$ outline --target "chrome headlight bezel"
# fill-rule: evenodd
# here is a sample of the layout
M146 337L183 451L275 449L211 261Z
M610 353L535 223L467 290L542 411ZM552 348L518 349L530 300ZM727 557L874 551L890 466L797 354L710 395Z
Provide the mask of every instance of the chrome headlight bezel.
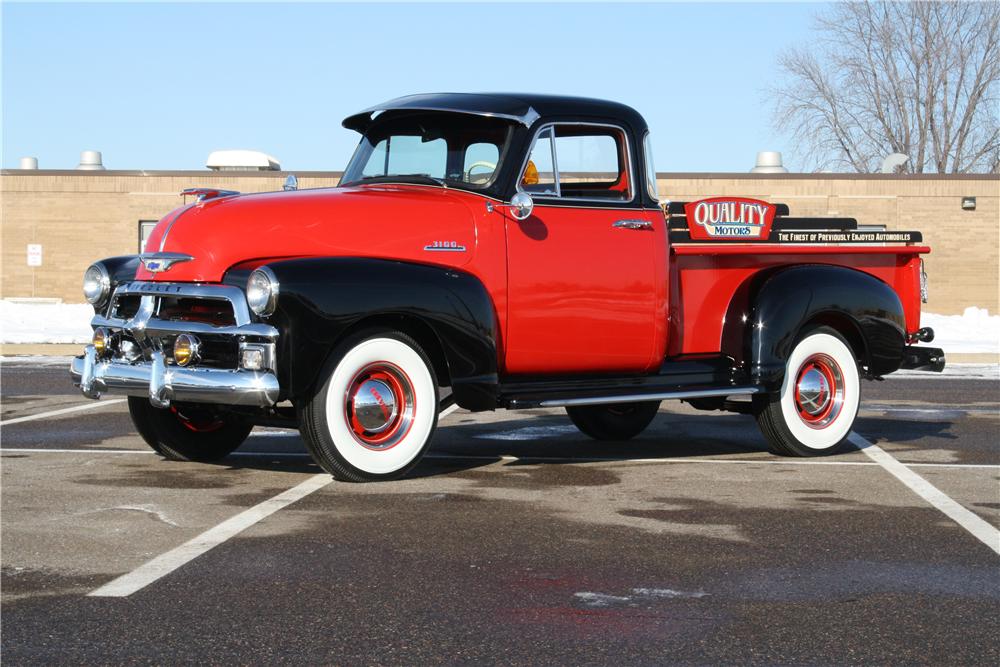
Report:
M102 262L96 262L88 267L84 273L83 284L83 290L85 298L89 303L96 307L103 305L107 300L110 295L111 289L111 279L108 271Z
M270 268L263 266L254 270L250 275L247 282L246 295L248 306L258 316L265 317L274 313L279 292L279 284L276 276Z

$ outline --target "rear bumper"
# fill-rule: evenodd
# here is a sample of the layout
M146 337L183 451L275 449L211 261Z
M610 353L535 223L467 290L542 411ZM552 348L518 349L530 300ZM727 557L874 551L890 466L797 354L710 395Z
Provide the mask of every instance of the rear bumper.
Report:
M86 397L98 398L105 393L147 397L156 407L167 407L174 401L260 407L270 407L278 401L279 384L275 375L271 372L167 366L162 352L154 352L151 360L133 364L98 359L94 347L88 344L83 356L74 358L71 363L70 374Z
M911 346L905 346L904 351L903 360L900 368L904 369L935 372L942 372L945 367L946 362L944 353L942 349L938 348Z

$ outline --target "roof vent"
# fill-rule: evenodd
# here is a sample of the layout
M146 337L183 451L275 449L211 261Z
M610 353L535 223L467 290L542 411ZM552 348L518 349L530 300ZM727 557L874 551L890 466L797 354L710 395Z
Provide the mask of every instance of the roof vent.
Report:
M206 168L217 171L281 171L280 164L276 158L262 152L249 150L218 150L210 153L206 161Z
M755 167L751 169L751 173L786 173L789 171L783 166L781 153L776 151L762 151L757 153L756 163Z
M890 174L894 173L904 165L909 160L909 156L899 153L892 153L885 157L881 164L880 172L886 174Z
M38 161L37 157L22 157L19 161L19 169L24 170L38 170Z
M78 170L106 170L102 162L102 155L100 151L87 150L81 152L80 163L77 167Z

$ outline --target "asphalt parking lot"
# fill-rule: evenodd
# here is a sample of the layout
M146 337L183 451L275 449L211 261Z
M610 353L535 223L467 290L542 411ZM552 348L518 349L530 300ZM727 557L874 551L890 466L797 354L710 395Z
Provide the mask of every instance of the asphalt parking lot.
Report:
M124 403L108 399L95 409L71 387L64 363L8 360L2 364L2 658L6 664L198 663L571 664L755 663L998 664L1000 646L1000 379L906 378L868 384L854 439L864 449L825 459L781 459L768 454L754 422L746 416L696 412L679 403L665 403L651 429L629 443L598 443L581 436L558 409L474 415L459 410L444 416L429 458L405 481L362 486L331 482L308 460L296 432L259 428L238 452L218 465L160 461L133 432Z

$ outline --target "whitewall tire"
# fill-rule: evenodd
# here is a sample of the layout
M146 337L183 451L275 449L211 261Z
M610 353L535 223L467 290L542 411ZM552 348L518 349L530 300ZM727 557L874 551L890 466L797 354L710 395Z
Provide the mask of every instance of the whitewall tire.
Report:
M403 475L419 462L431 439L437 424L438 404L437 380L431 363L417 342L400 331L368 331L348 337L334 352L325 370L323 382L314 395L300 410L300 432L315 462L339 480L358 482L394 479Z
M860 374L855 355L847 342L831 327L818 327L808 331L799 339L787 361L784 379L779 393L764 397L758 401L757 419L763 434L773 452L783 455L812 456L831 454L841 450L852 429L860 402Z

